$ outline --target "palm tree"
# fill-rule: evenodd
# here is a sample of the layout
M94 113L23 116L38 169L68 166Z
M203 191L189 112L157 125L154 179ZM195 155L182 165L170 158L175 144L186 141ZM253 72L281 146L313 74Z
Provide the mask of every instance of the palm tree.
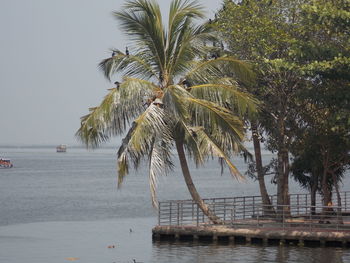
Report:
M185 181L193 199L213 223L221 223L219 219L202 200L193 183L187 163L185 151L199 166L210 156L219 157L223 164L227 164L232 175L238 178L242 177L230 159L232 153L243 149L242 142L244 133L242 120L231 111L244 113L254 111L256 101L248 94L238 88L238 82L231 77L223 76L222 69L230 67L239 81L248 81L252 78L250 68L243 62L227 56L217 57L213 59L207 58L213 48L206 44L216 39L208 22L196 27L194 20L204 17L202 8L196 1L182 0L172 0L167 28L163 25L160 7L155 1L139 0L126 1L123 11L113 13L123 30L130 38L132 42L127 53L114 49L112 57L103 60L100 64L100 68L108 79L115 73L123 73L123 81L112 88L99 106L91 109L89 114L81 118L81 126L76 134L88 147L97 147L112 136L119 135L129 129L118 151L118 188L122 183L123 179L129 172L130 164L137 169L144 158L149 164L149 179L153 205L157 207L156 194L156 182L158 176L168 173L173 167L172 148L176 147Z

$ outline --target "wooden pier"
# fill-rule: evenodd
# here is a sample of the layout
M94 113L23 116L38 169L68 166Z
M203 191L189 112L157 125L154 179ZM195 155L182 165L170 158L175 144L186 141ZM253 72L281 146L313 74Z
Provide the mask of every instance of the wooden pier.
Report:
M346 192L342 192L342 206L323 207L319 202L316 206L311 206L309 202L310 198L306 195L291 195L291 205L282 207L273 204L274 214L267 215L259 197L245 197L227 198L205 199L208 206L222 219L223 225L212 225L193 201L189 200L160 202L159 206L158 225L152 231L154 240L180 240L198 242L204 241L208 242L225 242L247 244L257 244L268 245L272 244L283 245L329 246L350 247L350 210L348 206L350 194Z

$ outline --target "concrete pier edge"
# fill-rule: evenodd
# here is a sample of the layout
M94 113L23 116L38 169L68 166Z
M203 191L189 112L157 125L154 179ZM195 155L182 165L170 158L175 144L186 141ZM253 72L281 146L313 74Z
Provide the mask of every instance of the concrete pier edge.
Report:
M307 245L309 243L317 244L322 247L328 245L337 246L345 248L350 246L350 231L318 231L296 230L270 229L256 229L234 228L226 226L204 225L206 226L157 226L152 229L152 234L153 240L165 240L173 238L177 240L191 240L196 242L204 238L211 240L212 242L216 242L219 240L226 240L231 243L235 243L237 239L245 240L245 244L253 244L257 243L265 245L272 243L283 245L292 243L301 246Z

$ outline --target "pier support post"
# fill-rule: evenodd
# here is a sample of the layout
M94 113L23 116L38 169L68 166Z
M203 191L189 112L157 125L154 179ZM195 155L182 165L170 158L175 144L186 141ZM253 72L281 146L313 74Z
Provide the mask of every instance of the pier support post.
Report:
M251 244L252 239L250 239L252 238L247 236L245 239L245 240L247 244Z
M267 238L263 238L262 241L264 246L267 246L268 244L268 239Z
M214 234L212 237L213 242L217 242L218 240L218 236Z
M234 244L235 242L235 237L233 236L229 236L229 242Z
M194 241L198 241L199 239L198 235L193 235L193 239Z
M279 244L280 246L284 246L286 242L285 239L280 239Z
M298 246L303 247L304 245L304 240L300 239L298 243Z
M175 239L178 240L180 239L180 234L175 234Z
M326 243L326 240L324 239L320 239L320 243L321 247L325 247Z

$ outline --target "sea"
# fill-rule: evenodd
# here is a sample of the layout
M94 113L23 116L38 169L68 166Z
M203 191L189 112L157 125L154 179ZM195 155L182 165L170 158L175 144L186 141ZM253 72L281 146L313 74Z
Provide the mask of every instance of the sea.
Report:
M330 247L324 248L289 246L274 246L200 243L186 242L152 242L151 230L157 223L157 210L152 207L148 182L148 166L145 161L137 170L131 170L121 188L117 189L116 149L108 147L92 151L78 147L68 147L67 153L57 153L54 146L42 146L28 147L8 146L0 148L0 157L11 159L15 167L8 169L0 169L0 263L62 263L66 262L97 263L125 263L129 262L158 263L260 263L264 262L293 263L305 262L324 263L350 262L350 249L334 248ZM190 162L190 167L195 185L203 198L242 196L259 194L258 182L248 178L245 182L240 182L235 179L225 169L222 175L218 160L211 159L203 166L198 167ZM175 155L174 156L174 171L159 178L157 192L159 201L190 198ZM243 158L237 156L233 160L240 171L244 173L248 167ZM292 179L290 186L290 193L305 193ZM276 186L271 183L272 177L266 177L269 194L275 194ZM263 157L265 164L274 156L269 153L264 153ZM346 178L342 185L342 190L349 190L350 183Z

